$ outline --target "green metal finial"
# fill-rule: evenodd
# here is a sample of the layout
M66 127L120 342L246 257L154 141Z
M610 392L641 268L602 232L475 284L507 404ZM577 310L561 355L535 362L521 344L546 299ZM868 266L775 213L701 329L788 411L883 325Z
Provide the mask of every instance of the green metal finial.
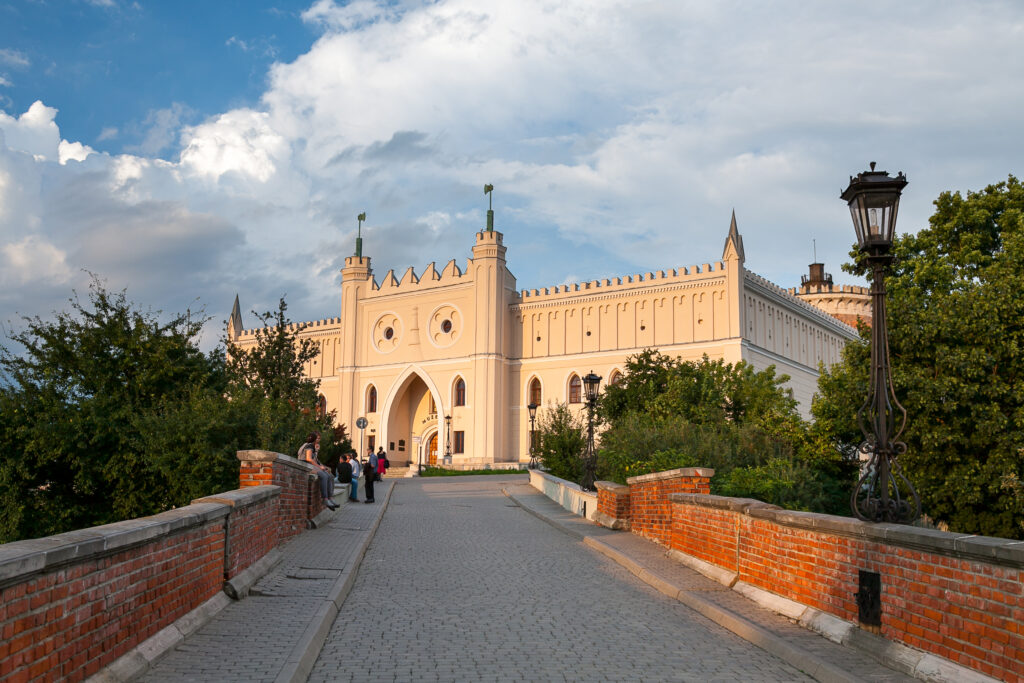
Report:
M493 191L494 187L493 184L484 184L484 193L488 196L489 202L489 206L487 214L487 231L493 231L494 216L492 206Z
M356 244L356 249L355 256L361 258L362 256L362 247L361 228L362 222L366 220L366 213L362 212L357 216L358 224L358 228Z

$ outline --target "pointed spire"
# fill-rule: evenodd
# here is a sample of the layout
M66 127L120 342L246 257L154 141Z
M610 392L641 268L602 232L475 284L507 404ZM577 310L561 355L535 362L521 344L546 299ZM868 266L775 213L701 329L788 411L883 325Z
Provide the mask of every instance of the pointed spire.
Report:
M237 294L236 295L228 323L228 334L232 339L236 338L240 335L243 328L240 310L239 298Z
M742 237L738 231L735 213L733 208L731 219L730 227L723 251L723 260L729 260L730 244L736 256L741 263L745 261L745 257Z

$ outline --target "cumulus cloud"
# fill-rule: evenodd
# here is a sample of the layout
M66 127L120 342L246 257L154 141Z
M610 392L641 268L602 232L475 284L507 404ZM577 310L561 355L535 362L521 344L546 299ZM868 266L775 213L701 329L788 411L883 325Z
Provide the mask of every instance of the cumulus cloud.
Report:
M61 138L54 109L38 102L19 115L0 112L0 248L6 265L33 253L50 265L40 271L46 285L75 283L82 268L91 269L171 310L183 294L227 308L237 290L245 308L270 309L284 291L297 319L336 314L338 269L353 249L357 214L365 210L364 252L372 257L376 274L464 256L485 219L484 183L493 183L498 229L505 232L510 267L524 288L702 263L717 259L735 208L750 267L783 285L795 285L812 255L811 240L836 276L854 238L838 194L847 177L874 161L911 177L900 213L902 231L923 226L939 191L982 187L1006 177L1024 157L1024 142L1013 137L1024 102L1024 10L1008 3L977 3L972 11L916 0L850 14L834 3L755 5L731 1L675 3L496 1L383 2L317 0L301 16L319 35L305 55L271 66L259 104L200 117L184 104L172 104L130 131L105 127L96 141L135 136L142 142L115 157ZM233 36L226 43L246 51L255 43ZM0 63L16 68L4 51Z

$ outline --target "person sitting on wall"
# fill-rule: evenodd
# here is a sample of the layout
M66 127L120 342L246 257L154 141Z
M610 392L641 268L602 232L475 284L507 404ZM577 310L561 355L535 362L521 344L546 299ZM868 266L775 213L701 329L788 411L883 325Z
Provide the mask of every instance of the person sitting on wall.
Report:
M358 487L358 483L362 470L359 460L355 451L351 451L344 456L351 468L351 486L349 499L354 502L358 502L357 493Z
M321 435L317 432L312 432L299 450L299 459L309 463L314 467L319 479L320 490L324 506L331 510L336 510L338 506L333 500L334 486L334 479L329 469L320 463L318 456Z

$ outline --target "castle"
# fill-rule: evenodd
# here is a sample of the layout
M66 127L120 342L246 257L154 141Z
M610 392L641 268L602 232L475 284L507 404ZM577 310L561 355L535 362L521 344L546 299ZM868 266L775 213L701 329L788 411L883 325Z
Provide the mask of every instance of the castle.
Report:
M439 270L431 263L418 275L411 266L399 277L391 270L378 282L358 239L356 254L346 258L342 272L340 316L307 323L299 336L314 341L320 352L304 368L309 377L320 380L321 410L336 410L338 420L348 426L361 453L384 446L392 464L440 464L450 452L447 465L461 469L529 461L530 425L528 406L564 402L581 411L585 399L581 378L592 371L604 378L602 384L617 381L629 356L651 347L686 360L699 360L703 355L733 363L744 360L759 370L772 366L790 377L788 384L806 416L817 384L819 363L838 363L843 345L857 337L856 330L829 312L869 318L870 305L865 288L832 288L830 278L788 291L746 269L742 238L733 215L720 261L664 271L521 291L506 264L506 249L489 210L488 228L478 233L464 270L453 259ZM243 349L255 343L254 331L243 329L237 298L228 325L228 336Z

